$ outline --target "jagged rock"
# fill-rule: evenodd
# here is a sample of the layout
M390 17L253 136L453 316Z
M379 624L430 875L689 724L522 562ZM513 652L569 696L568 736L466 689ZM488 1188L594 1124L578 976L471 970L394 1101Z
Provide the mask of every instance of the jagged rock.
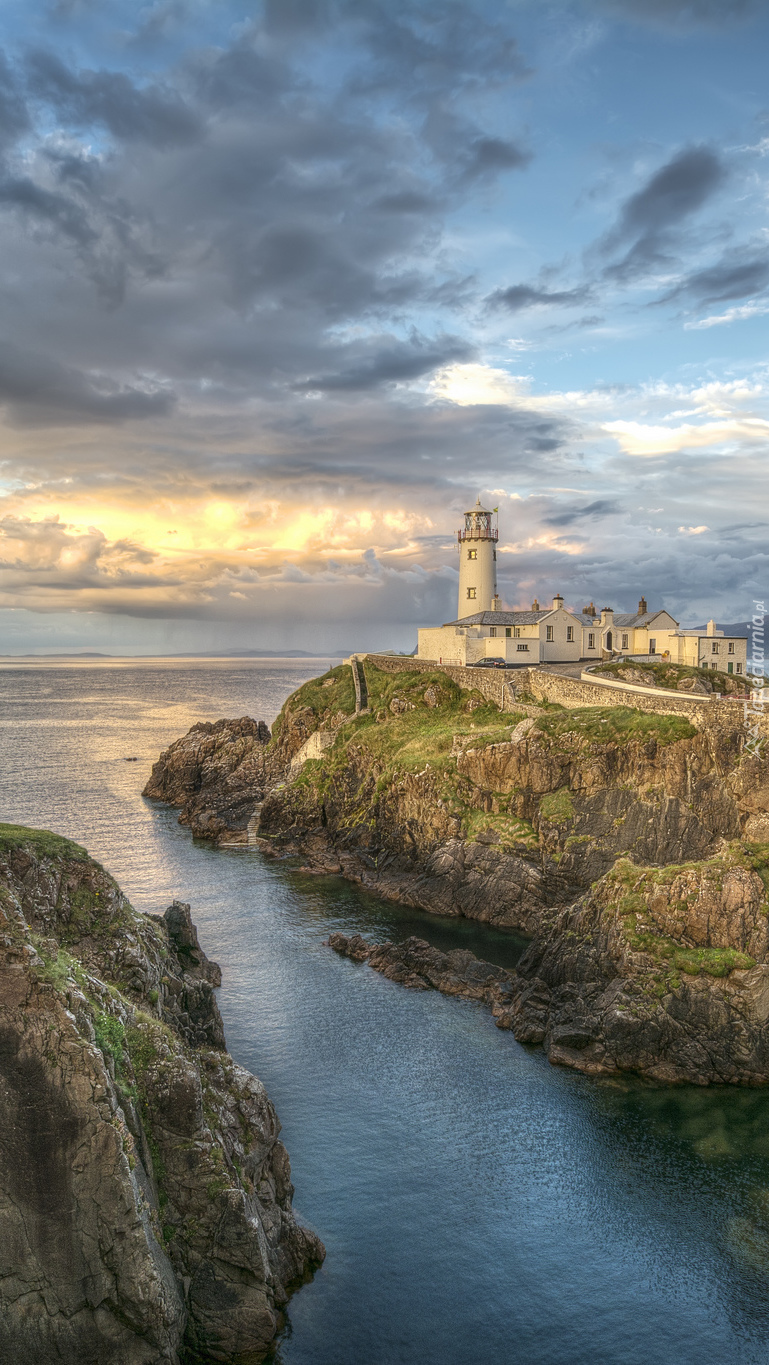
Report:
M435 989L445 994L505 1007L509 1001L513 987L513 975L504 969L480 960L471 951L459 949L444 953L417 937L410 937L401 943L368 944L360 935L348 936L338 932L330 935L327 944L340 954L358 962L367 961L371 967L389 979L414 989Z
M526 717L517 724L512 731L510 737L510 743L514 745L522 742L532 730L536 728L536 721L530 717Z
M161 754L144 789L143 795L181 808L180 823L190 825L194 834L204 838L218 838L231 832L244 830L263 794L265 781L265 751L271 734L264 722L243 717L239 719L199 723Z
M179 1365L179 1360L255 1361L277 1332L290 1284L323 1258L322 1244L293 1218L288 1161L274 1111L262 1085L229 1058L213 989L221 974L200 948L188 906L175 901L162 918L135 913L114 881L78 847L54 835L5 827L0 845L0 1277L0 1357L21 1365L57 1360L66 1365Z
M708 695L713 693L713 688L709 681L691 675L681 678L675 687L677 691L691 694Z

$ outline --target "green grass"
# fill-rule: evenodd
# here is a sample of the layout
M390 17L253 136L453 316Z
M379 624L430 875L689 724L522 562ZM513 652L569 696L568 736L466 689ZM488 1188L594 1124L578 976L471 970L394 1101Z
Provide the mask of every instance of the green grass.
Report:
M35 829L6 823L0 823L0 853L27 846L32 848L38 857L65 857L82 861L87 860L89 856L86 850L75 842L46 830Z
M566 823L574 818L574 806L571 791L567 786L543 796L540 802L540 813L549 823L559 824Z
M290 713L305 708L312 710L318 722L333 717L340 711L351 716L355 710L355 694L350 665L339 665L316 678L310 680L289 697L272 727L272 742L278 741Z
M499 813L490 813L477 809L465 807L460 813L463 820L464 837L471 842L477 840L479 835L492 828L499 836L499 847L511 848L521 844L532 846L538 843L537 837L530 823L511 814Z
M680 971L688 975L698 975L702 972L713 977L724 977L736 969L748 969L755 966L755 960L746 954L730 948L715 948L707 947L691 948L684 946L667 936L644 929L639 929L634 912L623 917L623 925L626 937L631 946L646 953L664 963L671 971Z
M441 672L384 672L367 662L365 668L369 699L369 714L353 718L341 730L335 746L319 765L327 769L344 756L346 749L355 745L363 746L375 760L383 776L399 771L419 771L427 764L442 766L452 747L455 734L472 736L474 748L509 739L511 730L521 717L512 713L502 725L499 708L476 693L463 691ZM300 689L291 700L293 706L303 706L317 697L318 690L315 681ZM440 704L431 708L423 698L429 686L440 689ZM389 706L394 699L404 700L407 709L394 713ZM478 702L477 709L468 713L467 704L471 700Z
M648 899L662 887L672 886L680 877L693 872L706 875L708 882L719 884L727 871L735 866L750 867L757 871L769 868L769 845L745 844L735 841L722 853L713 858L661 867L641 867L625 859L619 859L606 877L606 885L617 887L622 893L617 905L626 937L631 946L647 953L664 964L668 976L673 971L695 976L702 972L714 977L723 977L737 969L749 969L755 965L755 959L734 948L690 947L648 926L649 908ZM670 901L670 909L685 918L692 900L698 893L695 886L689 896L677 901Z
M601 743L625 743L653 738L661 745L667 745L697 735L697 729L683 716L648 713L623 706L619 707L590 707L559 711L549 710L537 720L537 728L552 738L557 739L567 734L583 741Z
M41 959L41 964L36 967L36 976L40 982L52 985L58 990L63 990L72 979L78 980L83 974L79 964L71 955L61 948L53 955L47 945L51 940L44 941L40 935L30 934L31 939Z
M103 1013L97 1013L94 1017L94 1028L96 1044L105 1056L111 1056L115 1063L116 1071L119 1072L122 1066L125 1047L126 1032L125 1027L120 1020L113 1016Z

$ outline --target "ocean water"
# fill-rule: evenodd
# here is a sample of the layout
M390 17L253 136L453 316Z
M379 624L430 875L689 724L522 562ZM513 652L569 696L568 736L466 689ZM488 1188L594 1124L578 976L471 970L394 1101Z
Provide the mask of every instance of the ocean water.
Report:
M500 963L514 963L522 945L514 936L431 917L379 901L336 878L309 878L292 865L265 861L256 850L216 850L194 843L173 812L144 801L140 791L158 751L197 720L248 714L271 722L286 695L325 663L205 660L0 666L0 819L51 828L83 843L116 876L137 907L158 913L175 897L191 901L202 944L224 968L220 1002L231 1053L263 1079L278 1110L293 1169L296 1211L321 1234L328 1252L324 1267L294 1296L275 1360L288 1365L696 1365L752 1365L769 1361L769 1093L757 1091L658 1088L634 1080L590 1079L551 1067L537 1049L521 1047L476 1005L408 990L336 955L322 944L333 928L395 938L417 931L441 947L461 945Z

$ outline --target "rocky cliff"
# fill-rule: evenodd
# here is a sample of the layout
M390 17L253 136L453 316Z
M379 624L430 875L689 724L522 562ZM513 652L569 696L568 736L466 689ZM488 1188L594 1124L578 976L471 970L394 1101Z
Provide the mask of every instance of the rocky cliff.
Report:
M159 918L135 913L112 878L78 846L45 832L0 825L0 1356L19 1365L55 1360L80 1365L176 1365L180 1362L259 1361L277 1332L290 1288L323 1258L322 1244L293 1219L289 1164L275 1113L262 1084L229 1058L214 993L220 970L201 951L187 905L176 902Z
M382 673L367 662L368 713L354 716L350 669L336 669L300 689L286 704L262 753L260 784L252 793L251 828L271 853L300 854L312 870L344 873L381 894L442 914L463 915L520 930L533 938L498 1021L524 1041L543 1043L553 1059L585 1070L633 1069L662 1078L769 1083L769 1058L764 1049L764 976L769 967L764 931L769 913L769 757L746 751L743 717L735 703L704 717L696 727L684 716L641 712L625 706L573 708L523 703L520 714L502 713L488 700L461 690L442 673ZM311 735L323 737L322 750L308 743ZM173 763L174 748L160 762Z

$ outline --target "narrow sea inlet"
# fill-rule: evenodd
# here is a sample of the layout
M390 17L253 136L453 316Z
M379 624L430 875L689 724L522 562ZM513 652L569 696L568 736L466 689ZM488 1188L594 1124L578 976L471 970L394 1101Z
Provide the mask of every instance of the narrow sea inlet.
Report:
M196 721L247 714L271 722L287 694L325 663L206 660L0 667L1 820L51 828L84 844L118 880L137 908L158 913L176 897L190 902L204 948L224 969L220 1003L231 1052L263 1080L278 1110L292 1163L297 1214L318 1231L328 1250L324 1267L293 1299L276 1358L285 1365L697 1365L707 1359L730 1365L762 1365L769 1360L769 1094L761 1090L660 1088L631 1080L597 1080L551 1067L538 1050L520 1047L482 1008L433 993L408 991L322 946L334 929L382 940L417 933L441 948L461 946L503 966L515 963L521 940L468 922L438 919L376 900L339 879L307 877L295 865L269 862L249 849L216 850L194 842L172 812L142 800L141 789L157 753Z

